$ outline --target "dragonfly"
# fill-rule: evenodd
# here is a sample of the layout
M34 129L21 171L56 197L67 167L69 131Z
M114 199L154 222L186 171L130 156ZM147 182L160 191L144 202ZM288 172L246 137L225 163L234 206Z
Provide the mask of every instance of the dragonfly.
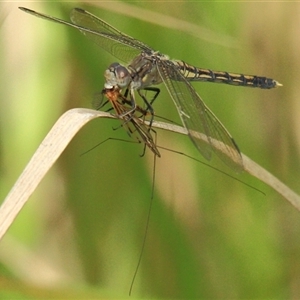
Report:
M114 86L113 88L104 88L101 93L102 95L106 97L111 104L115 112L117 117L122 121L122 126L126 128L129 136L135 136L138 142L142 143L152 151L156 156L161 157L160 153L157 148L156 144L150 132L151 130L151 126L147 126L144 119L139 118L148 115L148 111L138 106L135 113L127 113L132 109L127 105L131 102L128 99L127 94L128 90L125 91L124 96L118 86ZM142 115L136 116L137 111ZM101 108L107 103L103 103L100 107ZM142 155L142 157L145 152L145 148Z
M134 93L138 93L145 103L148 111L154 117L153 101L149 102L143 94L144 89L160 90L152 85L163 83L169 95L173 101L183 124L186 129L191 140L199 151L206 159L210 160L213 152L226 164L238 172L244 171L243 162L241 153L236 143L228 131L215 115L207 106L190 83L195 81L221 83L232 85L266 89L270 89L281 86L279 82L271 78L253 75L247 75L199 68L180 60L172 60L166 55L156 51L146 44L123 33L106 22L85 10L80 8L72 9L70 15L71 22L69 22L22 7L21 10L38 17L72 27L77 29L99 46L127 65L116 62L112 63L104 73L105 79L104 89L111 89L117 85L120 89L127 88L130 94L128 98L131 108L122 114L130 116L137 110L137 104Z

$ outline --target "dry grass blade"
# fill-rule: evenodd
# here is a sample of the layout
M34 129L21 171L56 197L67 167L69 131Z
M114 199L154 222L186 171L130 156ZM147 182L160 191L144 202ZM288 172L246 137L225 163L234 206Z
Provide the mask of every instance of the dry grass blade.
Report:
M8 195L0 208L0 240L42 179L58 158L70 142L75 135L85 124L93 119L101 117L108 118L116 118L108 113L89 109L77 108L68 111L63 115L59 119L42 142L30 161ZM246 156L242 154L245 171L264 182L274 189L293 205L296 209L300 211L300 196L298 195L271 174ZM158 128L184 134L188 132L182 127L171 124L160 122L154 122L152 126Z
M3 236L15 218L30 196L34 191L42 179L52 166L70 142L76 133L89 121L98 117L114 118L111 114L94 110L77 108L68 111L60 117L38 148L35 153L18 179L3 203L0 208L0 239Z

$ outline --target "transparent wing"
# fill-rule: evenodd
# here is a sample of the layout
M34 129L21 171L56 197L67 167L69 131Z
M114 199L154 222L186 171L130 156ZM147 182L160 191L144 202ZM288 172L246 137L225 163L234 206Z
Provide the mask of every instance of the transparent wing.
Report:
M240 152L235 142L227 130L212 112L205 104L192 86L179 71L172 61L164 60L157 60L158 71L168 91L176 106L184 125L188 131L189 136L202 155L207 159L210 160L212 151L216 153L222 161L235 170L239 172L243 170L243 164Z
M99 18L88 12L82 9L78 8L73 8L70 14L71 21L75 24L81 27L79 30L90 39L102 48L110 53L119 59L125 62L129 62L142 51L150 52L154 51L150 47L143 43L123 33Z
M122 61L129 62L142 51L149 52L147 53L154 51L149 46L131 37L124 34L99 18L84 10L79 8L75 8L71 11L70 16L72 23L47 15L22 7L20 7L21 10L37 17L75 28L79 30L90 39L102 48L110 53Z

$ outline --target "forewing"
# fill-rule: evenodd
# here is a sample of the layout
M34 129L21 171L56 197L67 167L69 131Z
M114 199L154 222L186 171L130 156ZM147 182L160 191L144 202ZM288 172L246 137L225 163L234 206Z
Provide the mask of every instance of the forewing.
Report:
M129 62L142 51L153 51L150 47L143 43L123 33L99 18L88 12L82 9L78 8L74 8L70 14L71 21L75 24L81 27L80 31L99 46L113 55L117 58L125 62Z
M58 18L47 15L22 7L20 7L21 10L40 18L44 19L78 29L79 30L90 39L102 48L110 53L122 61L127 62L131 61L136 56L143 51L149 52L153 51L149 46L131 37L124 34L99 18L84 10L79 8L72 9L70 16L72 23L63 20Z

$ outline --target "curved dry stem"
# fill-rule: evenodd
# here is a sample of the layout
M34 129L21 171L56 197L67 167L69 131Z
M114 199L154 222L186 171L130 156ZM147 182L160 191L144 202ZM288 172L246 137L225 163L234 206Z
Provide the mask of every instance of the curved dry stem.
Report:
M3 203L0 208L0 239L1 239L15 218L43 178L70 142L75 135L85 124L93 119L101 117L106 118L112 118L116 119L116 117L108 113L89 109L77 108L68 111L60 117L38 148ZM246 156L242 154L245 171L259 179L267 184L275 190L291 203L294 207L300 211L300 196L295 193L270 173L254 162ZM153 122L153 127L187 135L186 129L176 125L160 122Z
M111 114L93 110L79 108L70 110L63 114L54 125L40 145L16 182L4 201L0 208L0 239L1 239L21 209L27 201L42 179L52 166L78 131L88 122L98 117L114 118Z

